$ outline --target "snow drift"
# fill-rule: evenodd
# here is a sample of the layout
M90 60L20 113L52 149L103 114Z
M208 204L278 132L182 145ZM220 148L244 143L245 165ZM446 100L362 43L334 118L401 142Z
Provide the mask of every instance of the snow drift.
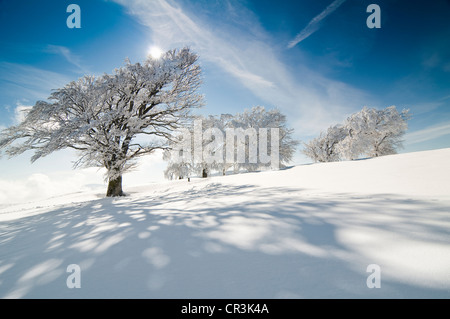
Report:
M40 201L7 206L0 209L0 297L5 298L450 298L450 148L354 161L303 165L275 171L175 181L128 189L129 196L121 198L104 198L102 193L81 192ZM68 289L66 282L69 274L66 268L73 263L80 266L81 288ZM373 264L381 266L381 287L369 289L366 283L368 276L367 267Z

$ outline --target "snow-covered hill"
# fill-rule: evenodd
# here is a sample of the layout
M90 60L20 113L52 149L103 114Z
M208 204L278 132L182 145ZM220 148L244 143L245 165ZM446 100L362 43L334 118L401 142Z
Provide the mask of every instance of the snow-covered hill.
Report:
M7 206L0 209L0 298L323 298L450 298L450 149L396 155L364 160L295 166L284 170L169 182L128 189L129 196L121 198L104 198L102 193L77 193L36 202ZM72 264L80 265L81 288L69 289L66 284L67 266ZM374 264L380 267L381 288L368 288L366 282L369 275L367 267Z

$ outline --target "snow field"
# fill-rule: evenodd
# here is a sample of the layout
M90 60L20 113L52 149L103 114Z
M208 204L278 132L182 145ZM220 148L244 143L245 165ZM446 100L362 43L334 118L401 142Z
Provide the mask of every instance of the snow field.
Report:
M283 170L214 177L203 179L180 180L127 189L125 176L124 190L130 196L119 198L103 198L103 193L81 192L40 201L0 207L0 297L5 298L450 298L450 149L438 150L388 156L365 160L297 166ZM66 270L69 264L78 264L81 270L81 288L68 289L66 280L70 274ZM381 288L367 288L366 281L368 276L367 265L378 264L381 270Z

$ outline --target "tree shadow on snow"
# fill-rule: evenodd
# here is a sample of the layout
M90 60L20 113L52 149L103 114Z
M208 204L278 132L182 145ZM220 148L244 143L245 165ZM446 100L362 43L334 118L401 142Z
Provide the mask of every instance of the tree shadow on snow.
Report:
M135 192L124 198L106 198L54 209L42 214L0 223L0 297L7 298L449 298L448 287L441 287L433 281L428 286L414 282L414 265L409 269L397 269L405 264L385 258L405 247L385 247L390 243L407 239L425 245L448 245L449 208L436 203L385 196L374 198L345 194L332 198L303 196L302 190L286 188L263 188L250 185L235 186L212 183L193 185L190 190L167 192L155 191L149 197ZM382 270L382 289L369 289L366 284L367 275L366 268L371 263L379 264ZM68 289L65 281L70 274L66 270L69 264L78 264L81 270L81 288ZM421 249L410 259L419 261ZM419 274L426 280L426 274Z

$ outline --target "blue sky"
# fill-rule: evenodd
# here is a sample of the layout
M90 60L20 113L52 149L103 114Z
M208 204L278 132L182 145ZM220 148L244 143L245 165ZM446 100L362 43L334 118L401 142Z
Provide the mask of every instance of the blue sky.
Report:
M86 74L111 73L114 68L123 65L126 56L134 63L143 60L153 45L165 50L188 45L200 56L204 81L201 91L205 94L206 106L198 112L205 114L236 113L253 106L277 107L288 116L289 125L295 129L295 137L303 141L308 141L330 125L341 122L350 114L365 106L383 108L395 104L398 109L409 108L412 114L403 152L450 147L450 1L312 0L305 1L233 0L145 0L115 1L85 0L56 1L9 0L0 2L0 128L16 124L18 110L48 96L51 91ZM70 155L53 155L34 168L29 168L29 155L25 154L13 162L2 159L0 177L24 176L34 170L66 169L63 163ZM73 2L81 7L81 29L68 29L66 7ZM381 11L381 29L368 29L366 7L372 3L379 4ZM298 152L294 163L307 162Z

